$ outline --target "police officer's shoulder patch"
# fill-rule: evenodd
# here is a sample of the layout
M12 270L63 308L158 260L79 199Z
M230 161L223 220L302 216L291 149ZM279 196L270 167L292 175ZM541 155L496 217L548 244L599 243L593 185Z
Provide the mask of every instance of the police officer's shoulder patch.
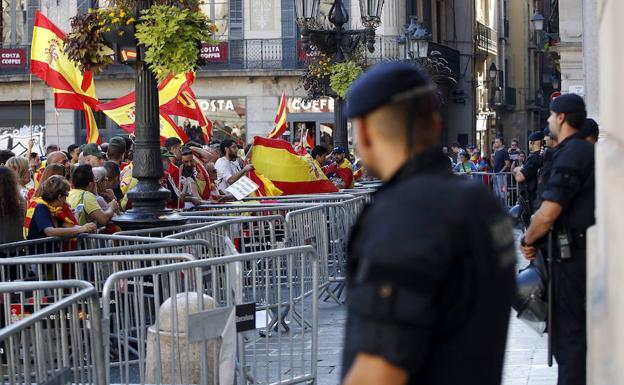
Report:
M494 253L498 256L498 260L501 266L502 267L506 267L515 263L516 256L515 251L515 244L513 234L513 223L511 218L507 215L498 217L487 226L492 240L492 245Z

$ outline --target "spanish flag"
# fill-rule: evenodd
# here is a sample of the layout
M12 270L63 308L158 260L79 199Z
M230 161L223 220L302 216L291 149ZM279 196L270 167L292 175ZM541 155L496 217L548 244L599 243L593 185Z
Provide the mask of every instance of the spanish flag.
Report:
M27 239L32 218L37 205L41 204L47 206L53 216L58 219L60 223L65 223L71 225L77 225L78 223L70 207L66 204L60 207L52 207L45 201L39 197L33 199L29 202L24 222L23 229L23 233L24 239Z
M125 131L129 133L134 133L135 127L135 93L133 92L112 101L99 105L98 108ZM160 132L161 142L170 137L176 137L185 142L189 140L184 130L177 126L170 116L161 110L160 113Z
M303 145L306 147L304 148L313 149L315 144L309 132L309 130L306 130L305 135L305 139Z
M283 92L281 96L280 102L275 120L275 127L268 136L268 138L273 139L279 138L283 135L287 128L287 98L285 93Z
M163 92L171 92L175 91L175 87L178 87L176 97L172 99L166 96L161 99L160 105L161 111L168 114L187 118L198 122L199 127L201 127L205 143L209 143L212 129L212 123L202 112L196 97L191 87L195 79L195 75L192 71L183 75L179 75L175 77L169 76L163 83ZM172 85L168 85L168 82L172 82ZM183 78L184 81L180 82Z
M95 91L92 73L88 72L83 75L75 64L65 55L63 39L65 34L39 11L36 11L31 50L31 72L42 79L46 84L54 89L55 107L66 109L80 110L84 111L87 124L87 143L100 143L99 133L93 115L93 110L99 103Z
M279 140L255 137L251 158L251 162L254 166L255 172L271 181L276 188L282 191L284 195L322 193L331 193L339 191L327 178L323 172L309 155L303 156L298 156L291 144L283 140ZM252 178L257 183L262 182L262 178Z

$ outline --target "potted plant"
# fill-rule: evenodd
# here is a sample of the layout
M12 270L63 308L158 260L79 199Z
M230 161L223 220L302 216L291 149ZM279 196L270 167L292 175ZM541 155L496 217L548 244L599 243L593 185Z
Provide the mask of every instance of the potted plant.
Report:
M112 55L119 52L118 47L135 47L139 45L144 46L142 58L158 78L162 79L171 74L177 74L193 70L198 65L202 43L218 44L213 37L218 28L200 9L198 0L175 1L171 0L158 0L150 7L142 11L136 20L134 11L136 4L134 0L119 0L111 3L109 7L91 10L85 14L78 15L71 19L71 32L65 37L65 51L69 58L78 64L82 71L91 71L97 74L113 63Z

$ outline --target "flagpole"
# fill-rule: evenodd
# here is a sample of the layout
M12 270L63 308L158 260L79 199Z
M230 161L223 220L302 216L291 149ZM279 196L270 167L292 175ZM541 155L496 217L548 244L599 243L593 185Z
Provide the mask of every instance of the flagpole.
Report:
M55 113L56 131L57 142L56 145L59 146L59 150L60 148L60 131L58 118L59 114L57 109L56 108L54 109Z
M32 104L33 96L32 73L32 69L29 75L29 94L30 92L29 101L29 132L30 136L28 144L28 152L27 157L29 160L30 154L32 152L33 142L33 125L32 108L33 110Z

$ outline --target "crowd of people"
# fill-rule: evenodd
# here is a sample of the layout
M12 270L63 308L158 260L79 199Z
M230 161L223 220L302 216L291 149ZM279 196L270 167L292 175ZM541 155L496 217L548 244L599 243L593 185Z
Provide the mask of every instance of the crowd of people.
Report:
M48 145L44 155L30 153L28 157L17 156L9 150L0 150L0 243L60 236L72 236L96 231L99 227L111 232L117 230L111 223L113 218L132 208L131 190L139 181L133 177L134 144L131 138L117 136L102 144L70 145L64 150L55 145ZM166 138L160 152L164 171L161 180L161 185L171 193L165 205L172 209L184 209L203 204L231 201L235 198L226 189L255 169L249 160L249 147L245 151L234 141L227 139L208 145L203 145L194 141L183 143L178 137ZM325 146L315 146L310 155L339 189L353 187L355 177L353 167L344 148L336 147L331 151Z

